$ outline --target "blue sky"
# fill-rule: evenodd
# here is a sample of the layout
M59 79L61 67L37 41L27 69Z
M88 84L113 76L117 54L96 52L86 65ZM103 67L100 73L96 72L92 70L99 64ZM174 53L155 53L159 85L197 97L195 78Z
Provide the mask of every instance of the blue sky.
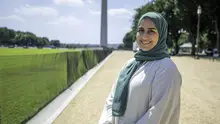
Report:
M0 27L6 27L17 30L25 31L29 31L34 33L38 36L42 37L44 36L50 39L59 39L63 43L82 43L99 44L100 40L100 21L101 0L0 0ZM134 14L134 9L142 5L148 1L146 0L108 0L108 44L118 43L122 43L122 40L126 32L130 30L132 22L132 17Z

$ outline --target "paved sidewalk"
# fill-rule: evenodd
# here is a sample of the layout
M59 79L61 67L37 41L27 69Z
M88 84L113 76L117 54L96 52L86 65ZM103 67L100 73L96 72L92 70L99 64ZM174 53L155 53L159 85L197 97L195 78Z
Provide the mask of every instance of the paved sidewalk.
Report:
M80 92L70 103L58 117L54 122L54 124L97 124L101 113L103 109L105 101L111 89L112 85L115 81L120 70L127 60L128 60L133 57L133 53L132 52L124 51L114 51L112 56L111 57L89 81L87 84Z

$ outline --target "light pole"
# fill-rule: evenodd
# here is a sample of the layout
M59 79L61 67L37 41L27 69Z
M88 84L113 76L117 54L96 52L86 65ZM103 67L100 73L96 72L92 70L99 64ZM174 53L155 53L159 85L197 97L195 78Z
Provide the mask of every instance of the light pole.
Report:
M199 59L199 53L198 55L199 51L199 35L200 21L200 15L202 11L201 8L201 7L199 4L197 11L198 17L197 30L197 37L196 41L197 47L197 54L196 58Z

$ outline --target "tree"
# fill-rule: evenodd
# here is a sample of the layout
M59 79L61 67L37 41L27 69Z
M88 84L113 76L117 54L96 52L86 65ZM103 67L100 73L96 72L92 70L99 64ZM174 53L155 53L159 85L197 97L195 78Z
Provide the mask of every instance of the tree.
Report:
M218 12L220 9L220 3L215 0L206 1L204 0L154 0L150 2L139 8L135 9L136 13L133 20L132 29L134 31L136 31L139 18L145 13L151 11L155 11L161 13L167 21L168 23L168 30L171 41L173 41L175 46L175 51L178 53L179 50L178 47L180 43L178 43L181 33L177 33L181 30L185 30L189 33L188 38L189 36L188 41L192 42L193 46L191 55L195 55L195 43L197 27L197 22L198 18L197 11L198 5L202 5L201 6L203 10L201 17L200 25L200 33L201 35L208 30L208 36L209 38L213 37L213 34L217 35L216 36L215 40L211 40L212 46L216 46L220 48L220 43L215 41L219 41L219 24L220 16L218 16ZM213 28L211 27L216 26Z
M60 41L58 40L51 40L50 44L51 42L51 45L55 45L53 46L58 47L60 46Z
M4 45L11 45L12 43L12 41L15 36L15 32L14 31L9 29L5 27L1 28L0 29L0 43Z
M33 46L42 47L50 44L50 42L48 38L46 37L37 37L34 33L30 32L16 31L12 30L14 29L9 29L5 27L1 27L0 30L0 46L1 44L6 45L10 45L27 46ZM59 47L60 43L60 41L58 40L53 40L52 46L53 45L57 47Z
M132 49L133 43L135 41L135 37L136 33L135 35L134 31L129 31L131 32L127 32L124 37L123 39L124 47L128 49Z
M173 47L173 43L170 35L168 35L167 41L166 45L167 43L168 48L172 48Z
M202 35L203 33L208 31L208 37L211 38L213 37L213 34L211 33L215 32L217 37L219 36L218 35L217 31L218 32L219 26L212 28L214 26L219 23L219 20L220 16L218 16L218 13L220 9L220 3L215 0L208 0L210 1L204 0L177 0L178 4L178 8L181 16L182 16L184 27L189 33L189 38L193 45L192 50L192 55L195 55L195 43L197 26L197 22L198 18L197 11L198 6L200 5L202 9L202 12L200 18L200 34ZM219 43L212 40L211 41L212 46L216 46L218 45L214 43ZM217 40L219 38L216 38L216 39ZM215 22L217 23L212 23Z
M37 42L37 36L34 34L30 32L26 32L25 34L27 42L28 42L28 46L36 46Z
M16 34L16 32L14 30L10 29L8 29L9 35L9 39L8 44L11 45L15 45L15 39L14 41Z
M16 34L15 39L15 43L20 46L24 45L23 44L24 38L24 33L20 31L17 31Z
M49 45L50 43L48 38L46 37L42 37L42 39L45 45Z

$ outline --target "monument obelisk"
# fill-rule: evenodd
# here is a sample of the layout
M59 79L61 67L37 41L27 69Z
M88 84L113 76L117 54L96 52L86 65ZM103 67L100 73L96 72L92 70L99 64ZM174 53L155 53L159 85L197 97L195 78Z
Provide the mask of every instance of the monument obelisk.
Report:
M108 47L107 46L107 38L108 40L107 35L107 0L102 0L101 5L101 25L100 40L100 46L104 48Z

